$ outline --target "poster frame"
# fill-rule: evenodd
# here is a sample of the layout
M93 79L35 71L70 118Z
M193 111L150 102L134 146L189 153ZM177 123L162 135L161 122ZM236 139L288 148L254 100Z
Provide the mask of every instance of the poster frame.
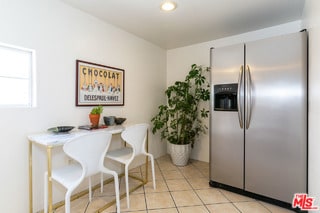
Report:
M76 106L99 106L97 105L106 106L124 106L124 88L125 70L118 68L104 65L81 60L76 60Z

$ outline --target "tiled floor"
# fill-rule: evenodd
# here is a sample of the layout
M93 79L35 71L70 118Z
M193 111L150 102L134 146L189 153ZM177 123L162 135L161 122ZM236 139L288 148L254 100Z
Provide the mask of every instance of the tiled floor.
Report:
M121 212L150 213L240 213L238 212L247 213L287 213L291 211L243 196L220 189L210 187L208 183L209 175L209 163L192 160L186 167L177 167L172 164L169 156L164 156L155 160L155 167L157 188L154 191L151 180L151 169L149 169L149 183L130 194L130 209L127 209L125 198L121 200ZM113 182L105 186L103 195L100 193L100 189L94 192L94 198L90 204L88 198L84 197L76 200L71 203L71 213L90 213L110 200L114 199L114 195ZM141 176L145 174L145 165L131 170L135 176ZM120 185L120 194L125 192L124 182L121 178ZM130 179L130 188L139 183L135 179ZM111 212L115 212L115 206L112 206L103 212ZM63 206L55 211L60 213L64 212Z

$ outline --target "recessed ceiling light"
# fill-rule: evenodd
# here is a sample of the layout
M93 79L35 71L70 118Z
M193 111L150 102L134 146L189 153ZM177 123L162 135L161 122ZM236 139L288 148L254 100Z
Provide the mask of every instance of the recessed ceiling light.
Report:
M176 7L176 3L171 1L164 1L161 5L161 10L166 11L171 11L175 9Z

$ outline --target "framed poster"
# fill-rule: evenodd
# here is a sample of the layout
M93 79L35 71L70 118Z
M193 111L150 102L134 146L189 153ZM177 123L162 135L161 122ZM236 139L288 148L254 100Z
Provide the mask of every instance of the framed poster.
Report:
M124 106L124 70L122 69L112 67L79 60L76 60L76 106L94 106L98 105L107 106Z

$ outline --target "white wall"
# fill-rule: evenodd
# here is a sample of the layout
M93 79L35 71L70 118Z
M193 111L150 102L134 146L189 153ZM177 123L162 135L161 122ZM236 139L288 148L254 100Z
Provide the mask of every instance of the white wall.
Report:
M37 50L37 79L38 107L30 109L8 109L0 108L0 115L1 119L0 126L1 135L0 164L1 171L0 180L0 212L9 212L16 213L28 212L28 145L26 136L31 133L43 131L50 127L61 125L71 125L76 126L89 123L88 116L91 107L75 107L75 60L78 59L125 69L125 107L104 107L104 115L113 115L127 117L127 123L150 122L151 117L156 113L157 106L165 102L165 98L162 93L166 86L166 51L154 45L103 22L78 10L71 8L60 1L52 0L31 0L27 1L15 0L5 0L0 2L0 42L16 45ZM43 169L35 169L35 210L42 209L42 192L44 161L44 153L42 149L36 148L33 155L41 155L35 158L35 163L42 163ZM158 137L150 134L150 140L149 150L157 157L165 154L165 144L160 142ZM54 200L58 200L63 198L59 193Z
M210 56L209 52L211 47L219 47L261 39L288 33L297 32L301 30L301 21L296 21L285 24L259 30L238 35L202 43L180 48L169 50L167 52L167 85L171 85L173 83L177 80L183 80L185 76L190 69L190 65L195 63L196 64L206 66L210 66ZM209 134L207 134L202 136L196 143L191 155L191 158L199 160L209 162Z
M319 139L320 137L319 125L320 117L320 97L319 93L320 89L320 59L319 61L320 55L320 1L316 0L307 0L305 4L303 22L303 26L308 29L309 39L309 176L308 180L309 188L309 195L316 197L316 205L320 207L320 165L319 167L320 157L319 153L320 147Z

